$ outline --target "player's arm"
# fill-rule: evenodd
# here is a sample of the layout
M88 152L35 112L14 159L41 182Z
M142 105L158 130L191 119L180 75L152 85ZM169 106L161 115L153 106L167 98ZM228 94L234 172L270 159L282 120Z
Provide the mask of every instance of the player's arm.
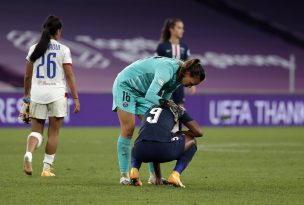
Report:
M194 120L188 122L184 125L190 130L184 131L183 132L183 133L192 137L202 137L203 135L203 133L201 128L198 123Z
M186 111L183 116L180 119L180 121L190 130L184 131L181 132L192 137L201 137L203 136L203 132L199 124L194 120L191 117Z
M172 93L173 92L165 92L162 96L162 98L167 100L171 99Z
M171 69L168 69L169 72L168 73L162 72L160 70L163 68L159 68L159 71L158 71L155 72L155 75L153 80L151 84L146 93L145 98L149 101L156 105L160 105L159 100L163 98L158 95L158 94L165 83L169 81L173 75L173 73L169 73Z
M28 124L29 124L31 120L30 115L30 94L32 78L33 68L33 64L29 61L27 61L26 65L26 69L24 79L24 95L23 102L24 102L20 110L19 117L22 121Z
M28 61L26 63L26 69L24 79L24 98L29 98L30 96L31 85L32 79L33 67L33 63Z
M72 68L72 65L70 64L63 64L63 67L68 84L74 100L74 113L78 113L80 110L80 105L79 100L78 93L76 85L75 78Z

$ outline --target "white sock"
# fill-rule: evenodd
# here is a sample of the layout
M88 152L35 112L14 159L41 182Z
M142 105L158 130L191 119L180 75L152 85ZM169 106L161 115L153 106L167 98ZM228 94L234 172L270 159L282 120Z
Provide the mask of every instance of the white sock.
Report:
M45 154L43 162L44 164L43 168L44 170L46 169L50 169L52 164L53 164L54 158L55 158L55 154L51 155Z
M151 177L155 177L155 172L149 172L150 176Z
M26 157L29 162L32 162L32 153L27 151L24 156L25 157Z
M121 177L124 177L129 178L129 173L128 172L124 173L126 172L121 172Z

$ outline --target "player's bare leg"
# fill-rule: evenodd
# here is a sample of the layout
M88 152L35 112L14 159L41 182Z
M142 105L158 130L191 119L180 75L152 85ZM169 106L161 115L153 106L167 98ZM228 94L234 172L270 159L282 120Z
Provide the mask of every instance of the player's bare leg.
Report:
M160 163L154 162L153 163L155 170L155 175L156 179L155 181L155 185L163 185L163 181L161 175Z
M125 185L130 183L129 172L128 174L130 161L131 160L131 156L130 149L131 139L133 135L135 127L135 115L131 113L126 112L118 108L117 107L117 112L120 123L121 133L118 139L117 144L117 149L119 164L120 171L121 175L120 182L121 184Z
M52 166L55 156L55 154L57 150L59 135L59 131L61 127L63 122L63 118L51 117L49 117L48 139L46 146L44 159L43 162L43 170L41 174L43 177L55 176L55 175L51 170Z
M32 169L32 155L35 149L39 147L42 143L42 137L44 126L45 120L41 120L32 118L31 121L32 128L32 132L29 135L27 141L26 152L24 156L24 160L23 167L25 174L30 175L32 175L33 170Z

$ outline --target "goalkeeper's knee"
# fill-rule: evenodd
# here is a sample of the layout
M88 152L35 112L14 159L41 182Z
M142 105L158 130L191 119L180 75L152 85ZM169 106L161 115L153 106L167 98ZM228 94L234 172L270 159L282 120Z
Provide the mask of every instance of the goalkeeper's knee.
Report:
M28 137L28 141L30 137L33 137L37 139L38 141L37 146L36 144L36 149L40 147L43 141L43 137L40 133L36 132L31 132Z

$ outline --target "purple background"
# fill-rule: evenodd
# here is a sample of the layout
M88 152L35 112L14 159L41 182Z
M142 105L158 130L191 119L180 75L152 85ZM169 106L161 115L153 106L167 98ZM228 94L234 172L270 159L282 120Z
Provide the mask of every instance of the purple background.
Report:
M190 48L192 54L204 56L207 52L224 53L230 55L275 55L288 60L290 55L294 55L296 62L296 93L304 93L304 59L303 50L287 43L275 36L270 35L242 23L237 20L211 9L196 1L172 1L150 0L142 1L138 0L120 1L116 0L100 1L89 0L83 1L56 0L48 2L34 0L30 1L13 1L2 2L0 16L1 21L0 40L0 65L23 76L27 46L22 50L14 46L13 42L6 37L12 30L37 32L38 38L42 23L47 15L54 14L61 18L64 24L63 40L67 40L79 46L92 53L102 55L103 59L111 62L104 70L94 66L89 69L78 61L80 49L73 46L72 51L74 62L74 69L76 74L78 87L81 92L95 92L110 93L113 81L117 73L130 62L123 61L116 56L120 51L130 55L127 60L132 61L144 56L153 54L159 39L160 32L164 19L168 17L178 17L184 20L185 28L184 40ZM235 65L222 69L209 63L205 63L207 74L207 82L199 86L198 93L288 93L288 70L279 66L239 66ZM88 36L93 39L99 38L107 40L113 39L128 40L141 37L146 41L151 39L151 45L147 48L135 53L119 47L115 49L94 47L76 39L80 36ZM12 91L19 90L9 85L0 81L0 90ZM246 7L247 3L258 11L264 11L262 6L256 3L254 7L250 1L239 1ZM273 9L269 16L270 20L282 20L279 18L271 18L279 16L279 10L275 16ZM292 25L301 30L299 19L294 19ZM273 8L277 1L269 1L268 8ZM289 13L290 19L293 13ZM30 38L36 36L31 34Z
M304 126L304 96L298 95L201 95L199 96L189 97L186 104L188 111L194 119L198 121L203 126ZM119 126L116 113L111 111L112 101L112 96L109 94L80 94L81 108L81 112L78 114L72 114L65 120L69 120L64 124L67 126ZM288 102L292 104L299 104L298 109L293 111L290 115L297 116L297 121L292 120L288 123L284 123L281 119L277 125L271 121L267 122L258 123L257 118L257 109L255 109L254 102L258 100L263 100L272 103L276 103L280 102L284 103L284 110L288 110L286 103ZM210 105L211 100L217 103L225 101L234 101L238 100L241 102L248 101L252 118L252 122L241 122L237 119L241 118L238 114L235 121L228 120L220 122L218 119L223 115L228 113L219 113L217 110L215 116ZM17 121L19 107L17 103L19 99L19 106L21 106L22 98L22 94L12 93L2 94L0 96L0 127L24 127L23 123ZM280 115L279 109L273 111L275 116ZM219 123L214 123L214 120L211 120L210 116L214 116ZM233 109L229 104L226 108L229 112ZM282 119L288 118L289 117L283 114ZM237 106L236 109L241 110L241 106ZM71 104L70 111L72 111L73 107Z
M195 0L124 0L54 0L50 2L35 0L24 1L12 0L0 3L0 19L1 23L0 36L0 77L6 76L5 72L10 74L8 78L19 79L21 86L15 86L4 80L0 81L0 127L26 126L17 121L18 111L21 104L22 90L22 82L25 65L25 58L29 46L36 42L40 35L42 22L48 15L53 14L61 18L63 22L63 33L61 41L72 49L73 64L80 96L82 109L78 116L73 114L66 121L67 126L118 126L116 114L111 111L112 98L111 93L112 84L117 73L130 63L140 58L154 54L157 45L164 20L169 17L177 17L183 19L185 26L185 32L183 40L189 47L193 56L201 56L207 73L207 80L198 87L198 96L187 96L186 108L204 126L269 126L292 125L303 126L303 124L288 123L270 124L257 122L257 111L254 105L255 100L262 99L271 102L280 102L303 103L304 83L304 56L303 49L285 42L277 36L268 34L227 15L214 10ZM230 0L239 4L249 11L265 17L269 22L281 24L300 34L304 32L302 1L282 1L278 2L274 0L262 1ZM212 111L211 102L221 103L225 100L237 100L249 102L253 123L240 123L238 115L235 120L217 121L211 119ZM271 56L285 61L294 55L296 68L296 95L288 95L288 68L281 65L266 64L260 61ZM243 65L238 65L230 61L234 56L245 56L251 59L255 58L256 62ZM300 117L304 115L302 106L297 111ZM211 61L206 57L211 54L217 54ZM224 107L224 112L231 112L231 107ZM220 113L214 117L221 117ZM226 66L222 65L224 59ZM99 61L92 63L94 59Z

